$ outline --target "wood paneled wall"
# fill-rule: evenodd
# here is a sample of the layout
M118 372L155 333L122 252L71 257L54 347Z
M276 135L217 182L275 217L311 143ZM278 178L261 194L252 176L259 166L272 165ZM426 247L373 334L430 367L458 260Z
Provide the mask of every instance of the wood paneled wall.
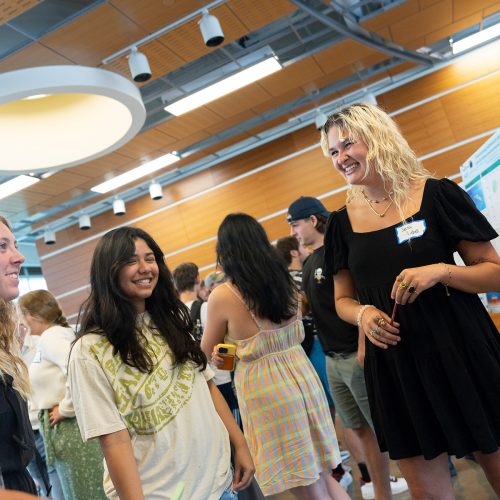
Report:
M58 297L67 316L74 319L82 300L87 296L89 267L93 250L100 236L106 231L119 225L133 224L151 233L165 252L168 265L172 269L183 261L193 261L203 268L202 276L213 267L215 259L215 237L218 226L225 215L235 211L244 211L262 220L271 240L289 233L284 213L291 202L301 195L321 196L328 209L336 209L345 202L344 182L333 169L329 160L323 156L318 144L318 132L311 126L165 188L163 200L151 201L148 195L128 203L126 216L116 217L111 210L92 219L92 230L82 232L75 226L57 234L57 244L49 247L38 241L43 271L50 290ZM500 92L500 64L498 60L499 43L463 59L455 64L378 97L379 104L392 113L425 99L429 100L395 116L403 132L419 156L432 155L423 162L438 178L458 173L459 166L489 137L473 140L475 136L492 131L499 126Z

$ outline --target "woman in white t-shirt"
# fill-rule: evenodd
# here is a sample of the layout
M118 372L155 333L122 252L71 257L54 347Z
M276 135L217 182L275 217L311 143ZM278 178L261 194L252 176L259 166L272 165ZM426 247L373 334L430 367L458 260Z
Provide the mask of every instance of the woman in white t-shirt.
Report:
M108 232L96 246L91 266L91 292L81 311L81 327L70 357L69 374L71 391L74 397L76 414L84 440L99 437L106 461L104 484L108 498L126 500L158 500L171 498L179 483L184 483L184 497L193 500L213 500L237 498L235 491L245 488L253 476L254 466L246 443L224 400L212 380L213 373L207 366L206 358L192 336L193 326L188 310L180 301L175 291L171 274L164 261L163 253L151 236L137 228L123 227ZM230 461L230 441L235 455L235 469L233 477Z
M29 366L29 375L32 388L30 399L30 412L39 413L39 432L43 440L45 454L42 453L50 471L53 466L58 474L49 476L53 488L52 497L56 499L75 500L83 500L89 498L96 500L105 498L102 483L102 453L97 443L84 443L81 438L73 407L73 402L67 384L67 369L70 349L75 336L53 294L46 290L35 290L27 293L20 298L18 305L23 317L24 323L29 327L30 335L40 338Z

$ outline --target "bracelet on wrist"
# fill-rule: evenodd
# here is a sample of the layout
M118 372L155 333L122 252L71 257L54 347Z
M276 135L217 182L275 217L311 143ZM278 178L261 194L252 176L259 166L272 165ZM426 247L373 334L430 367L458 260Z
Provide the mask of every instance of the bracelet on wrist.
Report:
M448 276L446 281L441 281L441 284L445 287L446 293L446 295L449 297L451 295L448 288L452 279L452 276L450 267L446 263L442 262L439 263L443 265L444 265L447 272Z
M367 308L374 307L374 306L370 304L366 304L362 306L361 307L358 311L356 318L356 322L358 327L361 327L361 323L362 317Z

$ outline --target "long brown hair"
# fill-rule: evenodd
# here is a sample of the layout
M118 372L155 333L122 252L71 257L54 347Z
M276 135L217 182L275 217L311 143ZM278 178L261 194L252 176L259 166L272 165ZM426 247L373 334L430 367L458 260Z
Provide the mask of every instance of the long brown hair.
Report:
M207 360L199 345L192 336L194 326L187 307L181 302L175 289L172 276L165 262L163 252L153 238L143 230L133 227L121 227L105 234L96 246L91 264L90 277L91 290L88 299L82 304L79 315L80 328L77 338L89 333L97 333L106 337L113 346L114 354L119 353L123 362L145 373L153 371L154 361L144 347L144 339L141 329L137 324L137 313L131 300L123 291L119 284L119 273L135 254L135 240L142 239L153 252L159 271L158 282L151 296L146 299L146 309L152 320L157 333L165 339L171 350L177 365L191 361L204 370L207 364Z

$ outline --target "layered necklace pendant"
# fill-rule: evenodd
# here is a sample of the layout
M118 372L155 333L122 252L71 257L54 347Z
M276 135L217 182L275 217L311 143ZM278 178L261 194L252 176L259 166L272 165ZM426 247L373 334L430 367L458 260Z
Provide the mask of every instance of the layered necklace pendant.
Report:
M368 206L373 213L379 217L384 217L394 202L394 201L391 197L393 193L392 191L385 197L379 200L370 200L366 195L363 189L362 191L362 195ZM374 203L376 204L381 203L388 200L389 198L391 201L383 211L384 212L379 212L371 205Z

